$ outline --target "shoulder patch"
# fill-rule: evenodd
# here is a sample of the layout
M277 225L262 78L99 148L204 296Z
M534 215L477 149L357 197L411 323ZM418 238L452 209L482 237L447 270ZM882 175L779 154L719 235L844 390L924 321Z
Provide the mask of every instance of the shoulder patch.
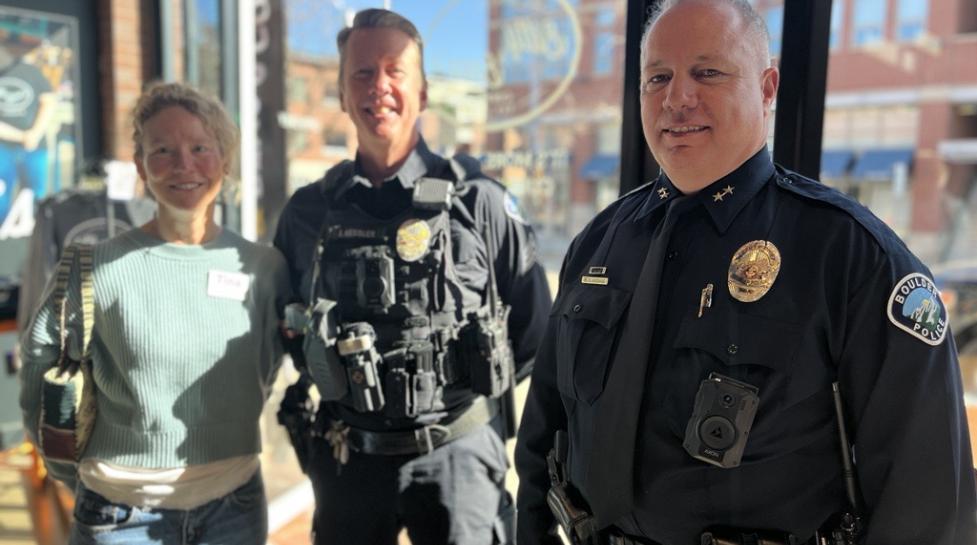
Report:
M889 298L887 308L888 318L894 325L929 345L938 346L946 337L948 315L934 282L923 273L910 273L897 282Z
M504 202L504 209L507 216L521 224L528 224L515 196L510 191L506 191L503 198Z

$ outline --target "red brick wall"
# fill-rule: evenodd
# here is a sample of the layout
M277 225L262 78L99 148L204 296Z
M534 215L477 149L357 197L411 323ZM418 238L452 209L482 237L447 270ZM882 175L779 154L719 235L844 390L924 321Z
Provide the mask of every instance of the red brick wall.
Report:
M131 159L133 151L131 140L130 112L144 85L160 71L155 62L158 56L157 45L160 39L154 28L157 17L157 8L151 0L98 0L98 34L99 82L102 110L103 148L105 157L126 160ZM182 36L180 1L162 0L171 2L174 13L174 37ZM182 73L182 55L175 55L178 73Z

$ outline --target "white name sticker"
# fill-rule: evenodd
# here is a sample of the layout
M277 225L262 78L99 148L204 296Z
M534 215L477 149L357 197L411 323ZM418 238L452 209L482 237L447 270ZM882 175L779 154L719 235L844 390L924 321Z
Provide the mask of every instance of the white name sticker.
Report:
M207 293L211 297L244 301L250 284L250 278L247 274L229 272L214 270L208 272L208 284Z

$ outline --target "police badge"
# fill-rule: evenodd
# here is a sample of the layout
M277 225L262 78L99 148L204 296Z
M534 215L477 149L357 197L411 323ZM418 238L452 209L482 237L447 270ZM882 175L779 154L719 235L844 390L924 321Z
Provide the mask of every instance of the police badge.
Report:
M403 222L398 229L396 237L396 249L398 254L401 259L407 262L411 262L416 261L425 255L430 245L431 233L430 226L423 219L412 218Z
M774 284L781 266L781 257L778 249L772 242L761 240L755 240L745 244L736 251L731 261L728 271L728 288L731 295L736 299L742 302L755 302L764 296Z
M939 345L946 336L948 315L934 282L921 273L910 273L897 282L888 300L887 313L890 321L897 327L926 343L933 346Z

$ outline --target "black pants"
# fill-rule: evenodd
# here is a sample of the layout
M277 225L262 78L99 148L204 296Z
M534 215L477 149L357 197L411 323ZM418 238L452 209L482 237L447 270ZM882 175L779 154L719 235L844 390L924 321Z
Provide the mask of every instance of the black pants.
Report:
M317 439L312 447L309 475L315 492L316 510L313 524L314 544L319 545L396 545L398 532L405 527L413 545L491 545L511 543L514 509L513 501L503 487L508 462L503 442L491 425L485 425L463 437L441 446L429 454L414 456L393 456L371 455L350 452L349 462L338 470L327 442Z

